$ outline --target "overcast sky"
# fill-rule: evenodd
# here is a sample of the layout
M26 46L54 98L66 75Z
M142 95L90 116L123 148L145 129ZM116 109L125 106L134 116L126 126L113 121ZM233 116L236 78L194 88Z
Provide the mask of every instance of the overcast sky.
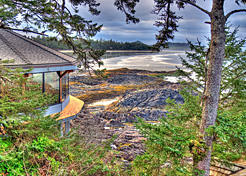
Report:
M155 41L155 35L159 29L153 26L154 22L157 17L151 13L154 5L152 0L141 0L136 9L137 11L136 16L140 18L140 23L136 24L126 24L124 15L119 11L113 5L114 0L100 0L101 4L99 9L102 13L98 16L94 16L90 15L86 9L82 7L80 9L80 15L86 18L103 25L102 31L96 35L95 39L112 39L118 41L135 41L139 40L148 44L153 44ZM209 18L205 14L193 7L187 6L186 8L181 10L177 10L179 15L183 16L179 23L179 31L175 33L175 37L174 42L186 42L187 39L194 42L197 38L204 43L206 41L205 37L210 37L210 29L209 25L204 23L205 21L209 21ZM232 16L229 20L234 26L240 26L240 34L239 32L240 37L246 37L246 13L239 13ZM225 5L225 13L235 9L246 8L246 5L240 7L235 4L233 0L226 0ZM210 11L211 9L211 0L197 0L198 4L204 8Z

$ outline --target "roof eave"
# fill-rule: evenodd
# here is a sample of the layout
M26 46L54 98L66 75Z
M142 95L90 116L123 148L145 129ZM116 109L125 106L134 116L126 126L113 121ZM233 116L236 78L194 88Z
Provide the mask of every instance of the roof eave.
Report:
M13 69L17 68L21 68L29 71L26 72L28 73L36 73L51 72L60 71L73 70L77 70L77 66L73 64L66 63L60 64L55 63L53 64L44 64L28 65L4 65L7 67ZM27 69L31 69L30 71Z

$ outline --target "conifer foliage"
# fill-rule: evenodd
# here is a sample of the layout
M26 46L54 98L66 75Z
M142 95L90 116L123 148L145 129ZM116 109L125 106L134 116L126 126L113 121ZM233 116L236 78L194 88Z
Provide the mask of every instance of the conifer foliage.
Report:
M81 137L73 133L69 134L69 138L61 138L59 130L59 122L56 121L56 117L44 116L44 111L46 107L51 101L53 97L42 93L38 84L32 84L31 78L24 77L23 72L29 70L17 69L9 69L1 65L0 66L0 152L0 175L16 176L31 175L112 175L118 172L118 167L114 164L114 157L111 156L107 158L109 147L108 148L109 143L105 143L100 146L85 143L85 142Z
M102 65L101 57L105 52L101 50L94 50L91 46L89 39L97 34L101 29L102 25L98 25L98 24L86 19L79 15L80 10L79 7L84 6L88 7L88 11L93 15L99 15L100 11L97 9L100 4L98 0L42 0L38 1L32 0L0 0L0 28L9 29L42 35L53 34L53 39L61 39L67 46L73 50L75 56L76 56L80 66L85 69L91 69L94 64ZM136 23L140 20L134 16L135 11L134 8L139 0L135 0L131 1L127 0L121 1L116 0L115 3L116 8L126 14L126 21ZM79 44L76 40L80 40Z
M220 105L223 105L224 108L233 106L237 103L238 108L243 108L246 100L246 71L245 73L246 65L246 52L243 48L246 43L246 39L241 39L237 36L238 28L231 30L228 27L226 31L225 56L222 68L222 74L220 94ZM186 52L186 59L181 57L182 64L186 71L184 71L178 68L182 75L185 76L190 83L190 87L193 87L193 90L197 92L202 96L205 90L207 82L207 73L209 61L209 57L208 52L209 52L210 40L208 46L203 46L198 40L197 44L189 43L191 52Z
M100 57L104 52L94 50L90 47L90 43L87 39L96 35L97 32L99 32L102 26L97 24L78 15L80 5L84 6L88 6L89 12L93 15L97 15L101 12L96 9L100 4L93 0L72 0L68 1L64 0L42 0L38 1L30 0L19 0L15 1L9 0L2 0L0 3L0 28L11 29L17 31L21 31L38 34L39 35L46 35L47 32L55 34L54 39L61 38L69 47L73 49L75 55L76 55L80 65L86 69L90 68L94 64L102 64ZM74 42L75 38L81 40L80 45Z
M206 88L208 64L209 60L209 54L210 39L207 47L202 45L199 41L195 44L189 42L191 51L186 52L186 58L181 58L183 68L179 70L179 74L186 78L182 83L186 88L180 92L184 99L184 104L176 104L168 99L169 104L166 108L169 113L166 118L162 118L159 124L149 124L140 119L137 126L147 139L146 146L146 153L141 156L138 156L134 162L133 170L135 174L140 175L146 173L150 175L202 175L205 173L197 169L199 163L205 156L206 146L199 131L202 118L202 105L204 92ZM211 153L211 165L218 161L230 167L229 162L241 159L245 159L246 143L246 113L245 106L246 78L245 71L246 67L245 52L244 47L246 42L245 39L239 39L237 35L238 28L231 30L227 28L226 33L225 58L223 62L222 73L222 77L219 108L216 124L210 127L205 131L214 138L213 145L213 149Z
M0 0L0 28L20 30L23 31L37 33L53 32L60 36L64 42L72 48L80 63L84 68L90 68L91 64L102 64L100 57L104 52L92 50L87 39L93 36L100 30L101 26L91 22L78 15L79 5L84 5L89 7L89 11L96 16L100 13L97 9L99 3L95 0L42 0L38 1L32 0ZM219 101L220 97L221 80L223 60L226 55L225 45L226 39L226 34L225 29L226 23L231 16L237 13L246 12L244 5L246 2L245 0L235 0L230 2L240 5L240 9L233 10L225 14L225 0L212 0L212 9L207 9L199 5L199 1L193 0L154 0L154 4L155 8L153 12L160 16L155 25L160 28L159 32L156 36L157 43L156 48L166 47L167 40L174 38L174 32L178 30L178 22L181 17L175 14L178 8L184 8L189 5L199 10L206 15L210 19L211 35L211 40L210 49L208 55L208 66L205 90L203 96L202 119L200 125L200 141L201 147L206 144L203 148L205 152L204 157L199 158L197 169L203 171L205 176L209 176L210 163L211 159L213 144L215 137L207 131L215 125L218 114ZM140 20L135 16L135 8L139 0L115 0L115 6L126 15L126 21L136 23ZM77 45L74 41L78 36L82 42ZM232 81L230 86L234 86L242 82ZM229 92L229 97L236 95L238 91L234 92ZM231 66L227 71L230 73L234 71ZM73 8L69 8L67 2L71 2ZM231 64L229 62L228 69Z

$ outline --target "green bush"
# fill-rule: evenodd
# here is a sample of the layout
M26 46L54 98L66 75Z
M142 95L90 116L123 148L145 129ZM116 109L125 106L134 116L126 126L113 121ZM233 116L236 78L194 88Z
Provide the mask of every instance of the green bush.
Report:
M180 91L185 100L184 104L177 105L172 101L168 100L169 106L165 107L169 113L166 118L160 119L160 124L149 124L140 119L136 126L147 139L146 144L146 151L143 155L137 156L133 164L133 175L190 175L197 174L196 165L204 156L205 144L199 133L199 128L201 120L201 116L200 97L192 95L189 91ZM246 111L238 111L236 114L232 106L231 109L224 109L219 111L217 120L215 125L208 128L207 132L214 136L212 158L226 163L231 161L235 161L245 156L246 146Z

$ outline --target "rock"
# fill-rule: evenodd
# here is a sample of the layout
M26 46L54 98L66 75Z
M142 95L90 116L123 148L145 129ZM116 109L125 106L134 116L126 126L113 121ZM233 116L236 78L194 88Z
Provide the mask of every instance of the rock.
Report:
M152 82L157 80L158 79L150 76L144 75L131 74L127 74L129 75L116 75L108 79L107 82L111 84L121 84L122 86L122 84L126 85L125 84L131 85L135 84L134 85L144 84L148 83L152 81Z
M172 166L173 165L169 162L165 162L162 166L162 168L168 168Z
M80 135L85 139L87 143L94 143L98 144L111 139L114 135L117 138L112 142L110 146L112 150L118 150L119 154L115 156L123 160L123 167L126 168L130 166L131 162L136 156L144 153L144 141L146 140L139 132L136 128L133 123L137 121L137 117L141 118L153 124L157 123L160 118L166 117L167 111L164 110L165 102L167 98L174 99L178 103L183 103L184 101L180 94L178 92L180 85L171 83L149 76L139 74L147 74L147 71L125 70L125 73L120 72L116 75L114 71L108 76L110 77L103 80L95 78L91 78L85 75L81 76L71 76L69 81L74 82L71 86L70 90L70 94L77 96L93 94L93 93L97 95L98 92L108 90L113 90L112 87L120 85L139 85L142 90L127 90L116 95L122 97L119 101L112 105L112 109L101 106L85 106L84 110L80 113L76 119L72 121L71 125L77 127L79 135ZM102 99L109 94L107 92L98 98ZM141 85L145 85L143 89Z
M168 98L173 99L177 102L175 103L182 103L185 101L184 100L181 95L177 91L169 89L151 89L149 90L143 90L129 93L124 95L123 97L116 106L123 107L129 107L133 109L137 107L146 108L161 108L165 106L167 104L166 101Z
M72 77L71 75L70 80L70 81L82 83L86 85L90 85L92 86L102 84L103 82L102 80L98 78L97 80L97 78L93 78L88 76L74 76Z
M116 150L117 149L116 145L111 144L111 146L110 144L111 149Z
M115 120L111 120L109 124L111 127L123 127L124 126L123 123L122 123L119 121Z

